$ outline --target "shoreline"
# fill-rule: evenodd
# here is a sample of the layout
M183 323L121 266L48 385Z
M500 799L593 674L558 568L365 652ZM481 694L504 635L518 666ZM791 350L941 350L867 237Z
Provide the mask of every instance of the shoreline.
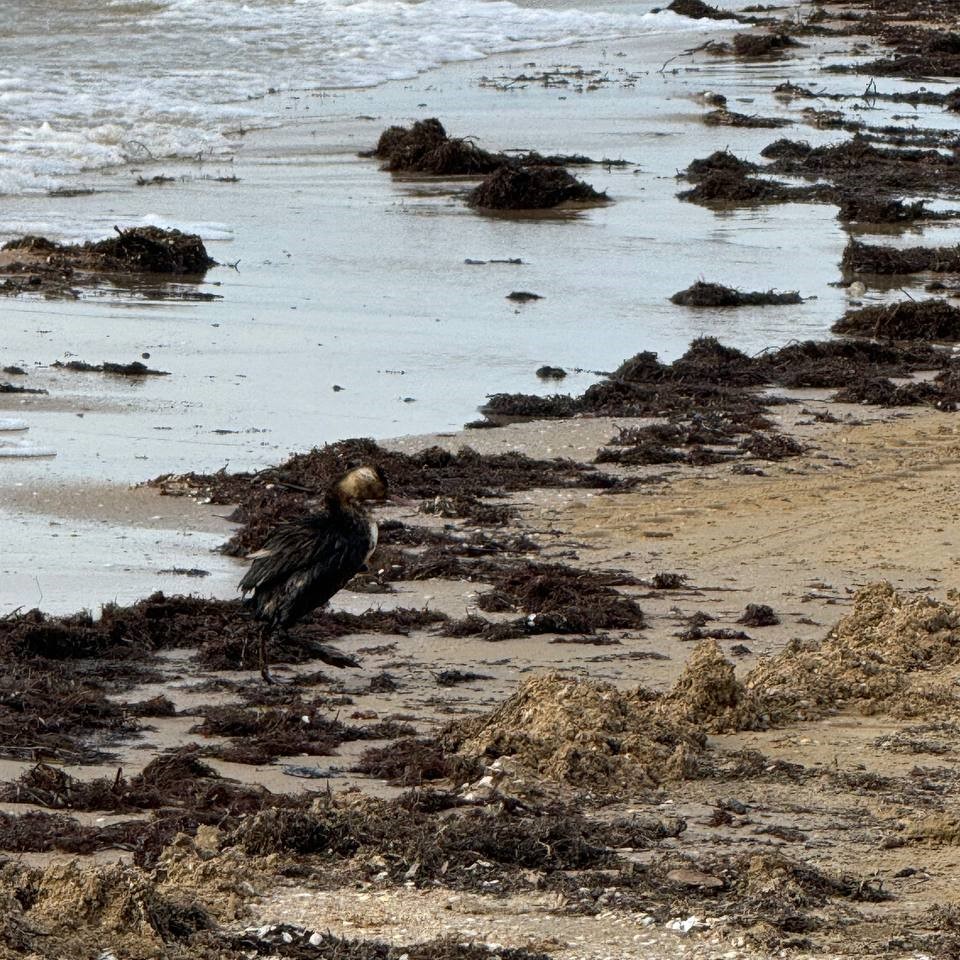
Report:
M695 95L706 86L757 102L744 108L787 116L793 108L768 96L776 79L802 83L817 50L750 68L704 56L674 64L677 74L657 76L659 39L561 49L580 69L595 67L613 80L591 92L535 86L505 92L479 86L478 76L516 75L529 61L521 54L450 65L425 79L290 103L290 121L284 129L257 134L234 165L241 182L216 185L198 178L202 171L162 163L142 168L142 176L181 171L189 179L160 187L120 186L118 172L102 178L111 193L55 202L103 221L102 198L110 195L125 213L152 209L163 223L207 226L210 251L223 263L239 261L239 272L217 267L198 290L225 298L205 303L100 298L67 303L11 300L13 344L3 354L29 371L17 384L51 390L47 397L0 396L0 410L28 419L30 441L59 451L55 460L4 461L8 477L48 501L108 472L121 486L140 483L163 471L255 469L334 437L415 435L461 427L488 393L519 390L545 396L557 389L532 375L542 363L589 369L609 368L637 349L656 349L665 360L677 356L694 336L709 333L750 351L796 337L821 338L849 301L834 269L846 238L830 207L804 204L717 213L677 201L675 173L695 157L729 145L749 157L776 135L771 131L706 127ZM390 121L432 112L491 148L520 146L625 157L639 167L583 169L582 176L612 190L616 203L569 220L514 222L475 215L441 181L395 178L356 156ZM749 307L732 311L677 309L666 298L702 273L707 262L713 279L746 289L799 289L808 300L800 307ZM170 376L135 383L35 366L66 355L90 362L131 360L145 353ZM97 592L71 591L58 610L95 605L107 594L131 600L146 588L143 575L109 591L111 569L90 580ZM48 578L63 566L58 543L47 540L48 550L17 562ZM233 224L216 223L221 196L244 195L250 212ZM46 540L43 517L25 526L0 509L0 524L39 545ZM834 141L838 132L799 125L785 132L820 144ZM561 389L579 393L596 380L591 373L570 372ZM516 307L505 296L516 288L539 292L545 299ZM525 265L467 265L463 260L519 256ZM297 224L305 215L322 226L320 247ZM36 584L26 583L10 604L33 603ZM210 567L210 557L195 553L173 566ZM262 234L279 197L286 198L277 227ZM947 224L927 228L947 244L957 229ZM666 37L670 53L699 37ZM838 77L829 81L852 91L861 79ZM308 189L313 182L329 184L318 203ZM868 302L885 302L890 295L870 288ZM649 254L652 233L660 232L655 262ZM383 358L374 345L386 339L393 345ZM372 242L358 245L354 236L367 230ZM379 118L366 111L380 100Z

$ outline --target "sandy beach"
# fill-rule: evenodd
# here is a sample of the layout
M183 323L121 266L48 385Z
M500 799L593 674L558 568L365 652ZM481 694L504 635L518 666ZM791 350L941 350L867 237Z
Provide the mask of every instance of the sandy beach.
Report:
M789 354L798 341L828 342L840 316L935 295L954 311L951 271L874 276L840 271L851 243L948 248L958 242L952 161L942 160L942 188L890 190L944 214L877 224L837 219L851 184L825 163L819 177L788 166L859 131L881 152L899 135L902 158L924 137L948 157L955 116L936 103L904 104L897 94L950 91L950 82L877 74L879 97L859 98L869 77L823 69L876 58L882 32L845 33L842 12L821 31L801 4L774 11L800 30L788 55L748 59L703 50L735 34L696 20L689 31L493 55L365 89L270 92L279 124L245 131L235 156L82 171L75 196L11 196L3 238L40 233L66 244L148 224L199 234L217 264L200 279L74 275L66 289L8 296L0 345L1 381L40 392L0 392L1 449L27 451L0 459L0 657L0 956L578 960L877 956L897 960L955 956L958 942L958 728L957 474L960 444L951 336L882 334L853 340L849 353ZM276 687L259 682L254 623L235 601L246 560L276 516L300 516L360 448L383 465L403 503L377 509L382 540L367 570L275 648ZM464 202L478 179L388 174L368 151L386 127L432 117L483 148L586 155L600 162L571 169L614 202L532 215L478 213ZM687 165L721 150L755 164L778 188L822 191L788 203L692 204L675 196L697 182ZM687 308L669 300L699 279L747 291L800 291L795 305ZM52 365L142 361L166 374L128 378ZM719 94L726 110L785 123L784 127L704 123ZM760 152L780 136L805 143L799 158ZM318 644L331 644L360 665L337 670ZM491 395L492 429L464 429ZM773 88L818 89L814 106ZM568 371L560 382L534 375L543 363Z

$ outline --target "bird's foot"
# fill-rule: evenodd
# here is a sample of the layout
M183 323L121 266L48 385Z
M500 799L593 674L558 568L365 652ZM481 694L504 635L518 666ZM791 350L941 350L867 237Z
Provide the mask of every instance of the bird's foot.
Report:
M269 685L281 685L292 684L295 682L295 678L282 678L274 676L269 669L260 670L263 682Z

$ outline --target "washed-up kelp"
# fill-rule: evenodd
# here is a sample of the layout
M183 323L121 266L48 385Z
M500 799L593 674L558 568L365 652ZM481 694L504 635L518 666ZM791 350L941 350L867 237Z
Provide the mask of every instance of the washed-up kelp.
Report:
M490 175L468 195L467 201L470 206L483 209L506 210L547 209L570 204L594 204L609 201L608 196L575 177L563 168L555 167L535 167L503 166Z
M860 309L848 311L831 328L836 333L899 340L921 340L954 341L960 339L960 309L949 304L945 300L932 298L920 301L902 301L892 304L865 307Z
M215 264L198 235L147 226L123 230L116 228L117 236L100 241L76 245L60 244L42 237L28 236L7 242L2 249L41 256L47 265L87 271L125 273L152 273L178 275L200 275Z
M720 284L698 281L685 290L680 291L671 296L671 302L680 305L702 307L733 307L751 305L777 305L802 303L802 299L797 291L778 293L774 291L758 292L744 292Z

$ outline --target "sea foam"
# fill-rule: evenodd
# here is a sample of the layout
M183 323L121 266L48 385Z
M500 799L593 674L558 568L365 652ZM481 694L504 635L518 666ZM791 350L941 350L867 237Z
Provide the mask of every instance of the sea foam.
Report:
M499 52L567 45L576 42L737 26L729 21L696 21L665 11L650 13L653 3L597 5L595 9L520 5L502 0L257 0L111 0L98 4L51 4L45 0L24 0L0 37L0 194L44 192L83 172L126 162L197 156L216 161L235 150L242 128L277 123L276 103L267 91L356 87L409 78L445 62L474 60Z

